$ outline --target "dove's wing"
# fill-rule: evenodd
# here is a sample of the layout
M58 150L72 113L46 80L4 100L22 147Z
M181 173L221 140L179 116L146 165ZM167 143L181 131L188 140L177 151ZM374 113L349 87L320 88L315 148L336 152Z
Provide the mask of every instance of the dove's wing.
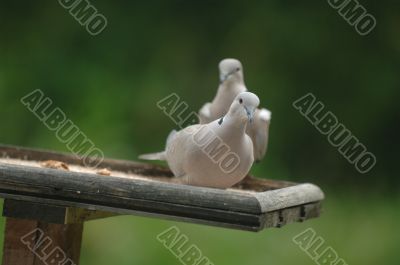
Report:
M166 141L166 146L168 146L169 142L175 137L178 132L177 130L172 130L169 134Z
M205 103L201 109L200 108L199 115L199 120L200 124L204 124L208 123L212 120L210 106L211 108L211 103L207 102L209 103Z
M266 153L268 143L269 133L269 128L271 116L271 112L266 109L262 109L256 111L254 123L248 127L247 133L251 138L253 142L254 156L255 160L258 161L262 160Z
M170 137L168 137L166 149L166 159L171 170L175 176L180 177L186 174L184 168L184 164L187 160L188 155L195 147L196 149L195 143L193 140L193 133L199 128L204 125L195 125L190 126L180 131L176 132Z
M268 132L265 130L258 128L255 133L254 136L254 138L252 138L254 151L254 157L257 162L261 160L265 155L267 149L268 137Z

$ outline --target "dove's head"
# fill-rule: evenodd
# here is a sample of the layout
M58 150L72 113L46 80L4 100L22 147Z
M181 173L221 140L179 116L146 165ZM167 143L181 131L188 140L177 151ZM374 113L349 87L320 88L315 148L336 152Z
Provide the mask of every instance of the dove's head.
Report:
M243 72L242 65L240 61L236 59L232 59L228 58L223 60L219 63L220 81L221 84L229 80L229 81L238 82L243 82Z
M229 111L229 115L232 116L239 118L241 121L248 122L246 121L252 122L253 120L254 114L260 102L258 96L253 93L249 92L243 92L239 94L238 94L235 99L232 103Z

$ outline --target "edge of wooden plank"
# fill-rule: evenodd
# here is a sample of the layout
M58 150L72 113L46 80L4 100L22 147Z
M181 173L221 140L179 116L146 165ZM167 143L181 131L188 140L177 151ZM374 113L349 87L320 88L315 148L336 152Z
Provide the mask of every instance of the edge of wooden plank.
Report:
M280 228L288 224L298 222L302 222L306 220L319 217L321 213L321 202L316 202L293 207L283 209L265 213L263 216L263 226L260 230L268 228Z
M294 186L258 193L253 196L258 200L262 213L270 212L276 210L283 209L291 207L323 200L325 196L321 189L317 186L313 184L310 183L300 184Z
M232 229L236 229L255 232L263 229L262 215L258 215L234 212L218 210L214 211L221 217L217 218L211 215L197 216L191 216L183 212L171 214L143 211L135 209L124 208L120 208L109 206L84 203L71 201L58 201L53 199L32 197L27 195L17 195L0 193L0 197L15 200L22 200L31 202L44 203L52 205L67 207L74 207L87 209L106 212L114 213L118 215L132 215L144 217L158 218L168 220L182 222L187 222L204 225L215 226ZM189 211L196 210L190 207ZM203 209L196 209L201 210Z

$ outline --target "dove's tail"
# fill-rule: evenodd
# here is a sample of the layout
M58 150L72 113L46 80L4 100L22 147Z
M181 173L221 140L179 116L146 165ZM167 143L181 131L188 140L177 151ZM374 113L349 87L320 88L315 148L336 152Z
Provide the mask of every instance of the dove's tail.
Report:
M160 152L147 154L145 154L139 155L139 159L146 160L160 160L165 161L166 159L166 155L165 151Z

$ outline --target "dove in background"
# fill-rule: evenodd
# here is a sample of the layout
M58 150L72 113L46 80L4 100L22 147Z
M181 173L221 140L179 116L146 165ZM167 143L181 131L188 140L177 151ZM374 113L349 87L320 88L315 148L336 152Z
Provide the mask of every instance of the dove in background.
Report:
M239 182L248 174L254 161L252 140L246 133L246 128L248 124L254 117L255 111L259 104L259 99L255 94L248 92L243 92L235 97L227 113L221 118L206 124L198 124L190 126L180 131L171 133L168 138L166 148L164 152L138 156L142 159L165 159L176 177L181 177L184 184L199 186L219 188L228 188Z
M244 83L242 65L240 61L236 59L232 59L228 58L223 60L219 63L220 83L217 93L215 97L211 103L207 103L200 109L199 114L200 124L208 123L216 119L223 117L228 111L231 104L235 98L239 93L247 91L247 89Z
M244 81L243 74L243 68L241 62L236 59L229 58L223 60L219 63L220 81L216 96L211 103L209 102L203 105L199 112L199 116L200 124L204 124L224 116L228 111L231 104L234 99L239 93L247 91ZM254 118L254 123L247 127L246 133L251 137L254 148L254 156L256 161L260 161L265 155L267 149L269 129L271 114L270 110L264 109L260 110L258 109Z

